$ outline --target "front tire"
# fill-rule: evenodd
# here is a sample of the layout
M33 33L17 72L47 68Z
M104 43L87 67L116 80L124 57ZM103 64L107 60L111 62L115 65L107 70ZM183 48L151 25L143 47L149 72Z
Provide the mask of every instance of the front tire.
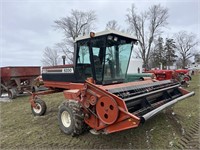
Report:
M41 116L45 114L47 108L46 104L43 100L39 99L36 99L35 101L36 107L35 109L32 105L31 108L32 112L34 116Z
M84 128L85 130L84 116L83 112L82 112L80 104L76 101L74 100L70 100L62 103L59 108L58 115L58 120L59 126L61 131L68 135L73 135L71 136L80 135L82 132L83 134Z

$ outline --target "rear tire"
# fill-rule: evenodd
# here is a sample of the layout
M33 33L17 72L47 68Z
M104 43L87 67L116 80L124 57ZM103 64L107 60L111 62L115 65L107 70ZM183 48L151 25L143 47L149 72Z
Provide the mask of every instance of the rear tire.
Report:
M58 116L58 120L59 126L61 131L68 135L73 135L71 136L79 135L83 132L86 126L85 122L84 121L84 115L81 109L81 105L76 101L74 100L70 100L62 103L59 107Z
M17 94L15 89L9 89L8 91L8 95L9 99L13 99L17 97L17 95L15 94Z
M184 87L188 87L189 85L187 81L183 80L181 83L181 86Z
M188 76L191 81L192 79L193 78L189 75L186 75Z
M45 102L44 101L40 99L36 99L35 101L36 107L35 109L32 105L31 108L32 112L34 116L41 116L45 114L46 112L47 107Z

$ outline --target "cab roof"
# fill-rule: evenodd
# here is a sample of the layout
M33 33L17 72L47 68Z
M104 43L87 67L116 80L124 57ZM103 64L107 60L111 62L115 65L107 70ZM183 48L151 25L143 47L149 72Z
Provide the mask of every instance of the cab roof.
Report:
M112 34L117 35L131 39L137 41L137 39L128 34L124 33L114 30L106 30L104 31L95 33L95 36L93 37L103 36L104 35L108 35ZM82 40L91 38L90 35L84 35L86 36L77 37L75 40L76 42Z

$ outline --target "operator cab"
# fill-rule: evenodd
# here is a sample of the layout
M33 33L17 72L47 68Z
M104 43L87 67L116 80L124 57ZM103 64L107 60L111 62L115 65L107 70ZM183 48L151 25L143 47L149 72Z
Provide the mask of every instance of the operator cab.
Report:
M75 74L78 74L81 78L85 80L89 77L93 77L93 78L96 82L96 84L103 84L103 85L107 84L120 83L124 82L126 76L132 50L133 46L137 41L136 39L131 37L131 36L113 30L109 30L109 31L100 32L95 35L91 32L90 36L86 36L80 37L76 39L75 61L74 66L75 64Z
M113 30L101 32L98 33L80 37L77 38L75 43L74 60L73 64L65 65L51 66L47 66L42 68L42 78L46 86L51 86L56 83L58 85L62 84L75 83L84 83L86 79L92 77L95 81L96 84L106 85L107 84L121 83L124 82L126 76L132 50L133 46L137 41L136 39L126 34L118 32Z

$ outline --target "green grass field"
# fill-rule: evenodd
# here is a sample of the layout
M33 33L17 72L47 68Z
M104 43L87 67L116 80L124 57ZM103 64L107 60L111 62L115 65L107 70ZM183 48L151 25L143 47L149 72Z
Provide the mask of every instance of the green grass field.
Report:
M189 129L191 125L199 119L200 109L200 76L194 75L188 90L196 92L195 96L186 99L174 105L173 107L161 112L141 126L135 129L131 129L124 131L107 135L93 135L89 132L77 137L72 137L61 133L58 126L57 115L58 107L64 99L62 93L54 94L42 97L42 98L47 104L48 109L46 115L41 117L35 117L32 115L28 96L19 97L10 102L0 102L0 118L0 149L23 149L21 148L30 149L37 148L68 149L76 148L81 149L104 149L102 148L111 149L171 149L181 136Z
M189 98L188 99L174 105L173 109L176 114L177 117L180 122L180 123L185 130L187 131L191 125L195 122L200 119L200 76L197 75L192 77L192 81L190 81L190 85L187 89L187 90L196 92L195 93L195 95Z

